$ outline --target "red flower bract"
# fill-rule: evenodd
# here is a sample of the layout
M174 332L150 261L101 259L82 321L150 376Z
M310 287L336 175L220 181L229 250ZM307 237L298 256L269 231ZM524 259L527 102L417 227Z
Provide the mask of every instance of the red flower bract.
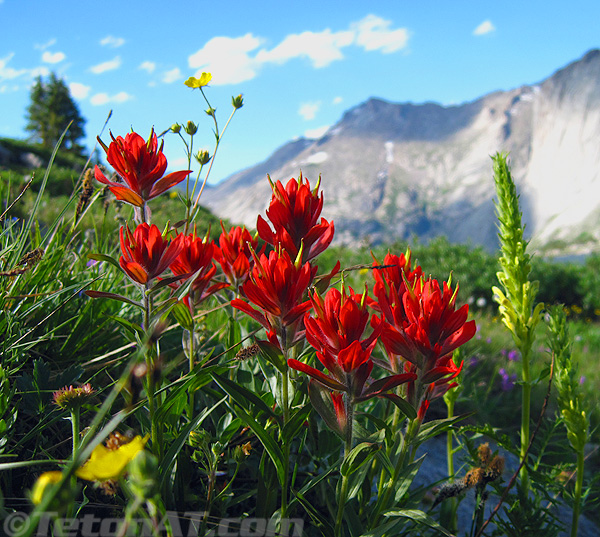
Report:
M254 262L252 250L256 250L258 243L258 238L252 237L245 227L234 227L227 233L221 221L222 232L219 239L219 247L215 247L214 258L221 266L223 272L229 281L236 289L247 280L249 274Z
M184 297L184 302L191 309L219 290L229 286L224 282L219 282L209 285L216 272L216 267L213 262L213 256L216 248L213 242L198 237L193 233L186 236L180 234L182 247L178 256L169 266L174 275L183 277L170 285L177 290L189 277L194 277L189 294Z
M298 180L292 178L285 187L280 181L272 185L273 193L269 207L266 212L268 218L274 229L259 215L257 222L257 230L261 238L266 242L275 246L279 244L289 253L290 257L295 258L302 247L302 261L306 262L316 257L327 248L333 239L335 225L322 218L318 221L323 205L323 195L318 193L320 180L315 188L311 190L309 181L304 179L301 174Z
M120 239L122 255L119 260L121 266L128 276L134 281L141 284L146 284L163 273L179 254L182 246L180 236L171 241L164 239L157 226L144 223L139 225L132 234L127 226L120 228Z
M376 344L380 329L380 324L376 323L373 331L368 337L362 338L370 317L366 307L366 295L356 295L350 288L350 293L333 288L328 291L324 301L316 292L310 297L315 313L314 317L307 314L304 321L307 341L317 350L317 357L330 374L328 375L313 367L294 359L288 359L288 365L309 375L321 384L333 390L347 392L355 403L376 396L416 377L413 373L394 375L373 381L365 386L373 368L371 353Z
M379 311L383 312L380 320L383 327L381 338L389 357L392 370L413 373L418 377L408 385L408 401L419 410L419 416L423 419L429 400L440 396L456 384L451 382L461 372L462 362L458 367L452 359L452 353L474 336L476 330L475 321L467 321L468 313L467 304L455 311L456 294L459 286L453 291L445 281L441 289L438 280L427 279L419 275L410 281L405 272L403 286L399 292L396 285L389 285L386 290L380 288L379 303Z
M453 292L447 283L443 282L443 292L437 280L420 278L415 281L414 287L402 295L404 318L398 323L400 315L395 315L396 324L385 323L382 340L389 354L398 355L426 371L434 367L436 360L452 352L473 337L476 330L475 321L467 321L468 313L468 304L455 311L456 293L459 287ZM394 304L392 308L399 308L400 304Z
M263 254L259 257L255 255L253 268L248 279L241 289L243 295L253 304L259 307L261 311L257 310L241 299L236 299L231 302L233 306L254 318L268 330L270 339L274 342L274 337L294 337L296 325L303 315L310 307L310 301L302 301L303 296L314 277L317 267L311 267L308 262L303 265L293 263L286 251L277 252L272 250L268 257ZM292 333L288 334L285 328L293 326ZM285 343L291 344L292 340Z
M95 167L95 176L98 181L107 185L116 198L129 203L140 208L148 200L153 198L182 181L188 176L191 170L173 172L163 177L167 167L167 160L162 150L164 140L158 148L157 137L153 129L147 142L140 135L134 132L129 133L123 138L119 136L115 139L111 132L112 141L108 147L98 137L98 141L106 152L107 160L125 183L111 181L106 178L98 166Z

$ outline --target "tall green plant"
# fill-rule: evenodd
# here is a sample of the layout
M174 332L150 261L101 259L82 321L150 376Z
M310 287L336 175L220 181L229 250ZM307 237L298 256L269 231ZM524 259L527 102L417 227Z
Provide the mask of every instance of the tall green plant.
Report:
M525 459L530 439L530 413L532 381L530 371L530 364L536 328L539 322L543 304L534 305L539 285L536 281L530 281L531 259L527 251L527 242L524 238L524 227L519 206L519 198L510 170L506 154L497 153L493 158L493 166L497 197L495 204L498 223L500 246L500 271L496 274L501 287L492 287L494 299L499 304L499 311L502 321L511 333L516 346L522 355L521 370L522 392L521 439L520 454L521 460ZM526 465L522 465L521 476L525 491L528 487L528 477Z
M571 531L571 537L575 537L577 535L583 488L584 466L584 452L585 446L589 440L589 414L586 410L576 369L572 361L571 350L571 343L564 309L560 306L555 306L549 310L549 344L555 359L555 383L558 395L557 401L559 410L567 430L567 436L570 444L577 457L576 480L574 494L574 501Z

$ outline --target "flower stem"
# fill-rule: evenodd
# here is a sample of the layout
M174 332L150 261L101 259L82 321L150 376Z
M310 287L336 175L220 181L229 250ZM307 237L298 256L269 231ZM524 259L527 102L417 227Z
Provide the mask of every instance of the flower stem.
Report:
M146 377L146 386L149 414L151 426L151 433L152 447L155 454L159 457L161 449L160 442L154 418L155 412L155 389L154 366L154 362L151 348L146 348L145 353L146 366L147 370ZM149 294L149 284L146 283L143 290L144 328L148 339L150 335L151 298Z
M192 323L189 333L190 333L189 352L189 373L191 377L194 368L195 346L194 347L195 334L195 330L194 323ZM195 404L195 390L190 388L189 395L189 420L192 421L194 412Z
M344 395L346 415L345 443L344 448L344 459L347 457L352 449L353 439L353 404L348 394ZM338 507L336 519L335 529L334 533L335 537L341 537L344 508L346 503L348 493L349 481L348 475L343 475L340 491L340 496L338 499Z
M447 467L448 475L452 480L454 475L453 446L453 432L451 429L447 431L446 445L447 455ZM454 417L454 401L450 399L447 403L447 415L448 419Z
M288 502L289 467L290 453L290 443L282 435L284 462L284 481L282 485L281 506L281 518L287 518ZM289 420L289 389L288 385L289 381L289 372L287 368L282 374L282 388L283 410L283 424L282 429L285 427ZM287 363L287 350L283 352L286 358L285 362Z
M531 387L529 365L529 352L523 352L530 349L522 349L522 377L523 382L522 387L521 439L520 456L522 462L526 457L530 439L530 417L531 395ZM529 479L526 464L523 464L520 471L520 478L525 491L529 490Z
M574 492L574 501L572 517L571 533L571 537L577 537L578 529L578 525L581 506L581 499L583 487L584 469L584 461L585 463L584 451L580 449L577 452L577 459L576 480Z
M73 439L72 440L72 450L73 458L75 458L75 455L80 443L80 410L79 405L71 410L72 432Z

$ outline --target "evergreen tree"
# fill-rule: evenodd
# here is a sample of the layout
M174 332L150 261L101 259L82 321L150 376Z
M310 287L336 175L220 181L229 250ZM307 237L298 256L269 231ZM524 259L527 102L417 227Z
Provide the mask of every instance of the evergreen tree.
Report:
M66 128L71 123L63 141L63 148L79 154L83 154L83 147L78 143L85 135L84 130L85 120L81 115L77 106L71 97L69 89L63 80L51 73L49 81L45 82L39 75L30 93L30 104L27 110L27 121L26 130L32 133L32 140L41 143L44 147L53 148Z

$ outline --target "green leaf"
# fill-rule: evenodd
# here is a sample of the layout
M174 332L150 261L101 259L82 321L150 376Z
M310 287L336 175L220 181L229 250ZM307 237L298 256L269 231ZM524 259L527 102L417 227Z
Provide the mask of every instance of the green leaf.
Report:
M110 316L109 318L113 320L124 327L129 333L133 335L137 334L141 340L145 340L145 335L144 331L141 326L128 320L118 316Z
M182 275L177 275L161 279L148 290L148 294L154 294L160 290L168 286L172 283L176 283L185 277Z
M341 475L346 477L350 475L367 462L371 460L377 451L381 449L381 445L374 443L363 442L352 449L348 455L343 460L340 470Z
M281 350L271 343L267 341L256 341L259 347L264 358L282 373L285 373L288 367L283 357Z
M108 298L116 300L130 304L138 307L143 310L143 307L141 303L132 300L126 297L114 293L98 291L89 290L84 293L91 298Z
M167 477L171 476L171 470L179 453L185 444L190 433L194 430L219 406L227 399L224 397L211 407L205 409L181 430L180 434L176 437L160 464L158 473L161 477L161 488L165 485Z
M453 535L431 518L423 511L414 509L401 509L399 510L392 510L384 513L383 515L387 517L398 517L407 518L421 525L427 526L448 537L454 537Z
M294 412L290 416L289 420L283 428L281 435L285 443L288 443L295 438L298 433L303 426L311 412L313 408L309 405L305 405L305 406Z
M417 413L413 406L407 401L403 398L397 395L393 394L383 394L382 397L384 397L393 403L409 420L413 420L417 417Z
M309 383L308 391L311 403L315 409L323 419L330 429L343 439L344 437L344 431L337 419L330 395L330 391L319 383L311 380Z
M249 403L253 404L260 410L266 413L270 417L277 419L277 415L273 411L258 395L242 386L241 386L225 377L214 373L212 376L216 383L239 405L243 408L249 410Z
M416 445L420 445L429 439L439 434L448 430L454 424L476 413L471 411L470 413L443 419L433 420L422 425L415 440Z
M269 435L262 425L257 422L253 417L240 407L236 405L235 410L237 415L254 433L260 440L272 461L275 466L280 484L284 484L285 465L290 463L286 459L285 461L283 453L276 441Z
M88 253L87 256L88 258L93 260L107 262L111 264L116 267L119 271L124 272L118 261L112 257L108 255L99 253Z
M396 483L400 483L395 494L395 503L398 505L408 490L419 470L422 463L425 458L425 454L422 457L407 466L398 476Z

